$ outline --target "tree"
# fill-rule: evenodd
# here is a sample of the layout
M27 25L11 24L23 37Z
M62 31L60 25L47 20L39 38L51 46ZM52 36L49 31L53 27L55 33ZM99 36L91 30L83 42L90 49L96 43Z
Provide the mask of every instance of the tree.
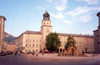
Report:
M67 41L66 45L65 46L66 51L68 49L70 45L71 35L69 35ZM76 45L76 42L73 37L72 35L73 47L76 48L75 43Z
M57 51L57 50L61 45L60 38L59 38L57 33L50 33L46 38L46 46L49 51L54 52L52 51Z

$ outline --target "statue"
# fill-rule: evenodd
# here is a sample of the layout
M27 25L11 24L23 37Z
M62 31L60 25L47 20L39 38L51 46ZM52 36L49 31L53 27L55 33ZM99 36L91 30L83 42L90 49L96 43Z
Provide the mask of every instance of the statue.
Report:
M66 46L64 47L67 49L68 55L74 56L76 52L76 46L75 45L76 43L72 35L69 35Z

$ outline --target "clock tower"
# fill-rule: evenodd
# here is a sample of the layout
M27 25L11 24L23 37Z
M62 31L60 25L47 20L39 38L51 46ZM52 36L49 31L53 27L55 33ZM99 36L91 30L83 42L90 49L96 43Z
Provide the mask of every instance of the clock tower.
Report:
M42 39L42 49L45 48L46 48L46 36L50 33L52 32L52 28L51 24L50 17L49 13L46 11L43 15L42 26L41 27Z

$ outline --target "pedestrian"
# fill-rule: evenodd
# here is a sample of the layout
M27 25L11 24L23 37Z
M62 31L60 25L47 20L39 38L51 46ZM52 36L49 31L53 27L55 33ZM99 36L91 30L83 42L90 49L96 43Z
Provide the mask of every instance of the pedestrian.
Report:
M42 50L42 55L44 55L44 50Z
M38 56L38 54L39 54L37 50L36 51L36 56Z
M33 49L32 55L34 56L34 51Z
M17 55L17 51L16 50L15 55Z

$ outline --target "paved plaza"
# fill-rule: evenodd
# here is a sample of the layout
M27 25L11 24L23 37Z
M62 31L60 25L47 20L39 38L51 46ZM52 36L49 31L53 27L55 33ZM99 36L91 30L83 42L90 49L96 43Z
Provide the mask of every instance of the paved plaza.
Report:
M26 55L28 54L23 54L25 55L12 55L4 56L0 56L0 65L100 65L100 55L94 56L96 57L90 57L92 56L88 57L77 57L73 56L75 57L69 56L57 56L57 54L44 54L46 55L39 54L39 56L34 56L30 54Z

